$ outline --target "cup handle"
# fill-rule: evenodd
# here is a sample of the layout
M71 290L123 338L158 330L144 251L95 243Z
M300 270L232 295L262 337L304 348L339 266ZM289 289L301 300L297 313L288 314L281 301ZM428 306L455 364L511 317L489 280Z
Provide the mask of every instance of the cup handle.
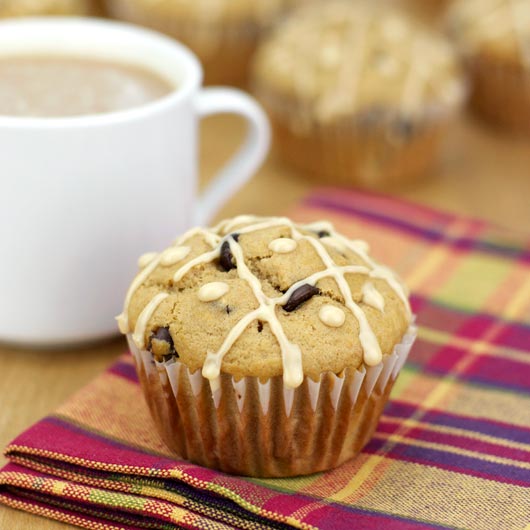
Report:
M268 120L264 112L255 100L245 93L237 89L212 87L203 89L198 93L195 103L197 112L200 117L221 113L232 113L244 117L248 123L248 130L246 138L241 148L221 170L200 196L194 214L194 225L206 225L225 202L245 183L250 179L264 160L268 152L270 144L270 128Z

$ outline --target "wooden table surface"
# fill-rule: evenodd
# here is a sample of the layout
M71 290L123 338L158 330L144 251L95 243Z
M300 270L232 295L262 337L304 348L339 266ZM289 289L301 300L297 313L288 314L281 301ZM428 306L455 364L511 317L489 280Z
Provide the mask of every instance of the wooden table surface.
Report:
M447 144L443 162L429 180L408 189L392 192L402 197L455 212L481 217L515 229L530 230L530 142L501 136L469 118L465 118L454 127ZM21 351L0 345L0 446L4 447L17 434L48 413L101 371L126 347L124 341L118 338L111 342L75 351ZM239 192L222 211L222 217L240 213L273 214L288 213L289 205L304 196L313 185L271 155L256 177ZM208 118L203 127L201 167L205 182L209 178L239 143L243 134L242 124L237 119L229 117ZM0 506L0 530L51 530L67 527L61 524Z

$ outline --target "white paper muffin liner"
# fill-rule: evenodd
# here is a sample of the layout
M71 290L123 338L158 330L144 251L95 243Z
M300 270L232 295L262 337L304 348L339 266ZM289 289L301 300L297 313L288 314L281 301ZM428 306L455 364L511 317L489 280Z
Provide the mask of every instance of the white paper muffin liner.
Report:
M180 457L205 466L240 475L267 477L285 477L312 473L335 467L357 454L371 438L395 380L404 364L416 337L417 328L411 325L400 343L394 347L392 354L385 356L382 363L373 367L345 370L340 376L330 372L323 373L316 382L306 376L301 386L295 389L284 387L281 375L262 382L256 377L247 377L237 380L225 373L214 383L202 377L201 369L191 373L185 365L177 360L156 362L149 351L139 350L132 340L130 333L127 337L145 396L156 425L165 443Z
M447 131L460 113L468 94L468 86L462 79L460 87L462 92L458 102L452 105L426 104L420 112L408 116L391 107L368 107L328 122L322 122L315 117L312 102L307 103L279 94L254 75L252 86L254 94L268 112L275 138L275 147L282 158L311 179L326 183L357 186L368 189L387 189L427 177L443 151Z
M520 65L515 65L508 62L505 64L500 60L491 57L478 55L466 57L465 61L473 86L470 102L474 111L491 124L516 135L530 136L530 69Z

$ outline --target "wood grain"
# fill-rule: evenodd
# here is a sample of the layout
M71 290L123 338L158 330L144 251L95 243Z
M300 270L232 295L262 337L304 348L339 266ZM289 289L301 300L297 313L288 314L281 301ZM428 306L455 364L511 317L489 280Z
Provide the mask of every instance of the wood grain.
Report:
M470 118L465 118L454 127L439 168L429 179L413 187L391 192L408 199L459 213L480 217L515 229L530 230L530 142L498 135ZM101 371L125 348L124 341L118 338L113 341L73 351L29 351L0 346L0 446L4 446L21 431L51 411ZM309 192L311 185L272 155L259 174L238 193L221 212L221 216L230 216L240 213L273 214L287 213L290 205ZM236 118L224 117L208 118L203 125L201 163L204 185L241 141L245 129ZM61 524L0 506L0 530L48 530L66 528Z

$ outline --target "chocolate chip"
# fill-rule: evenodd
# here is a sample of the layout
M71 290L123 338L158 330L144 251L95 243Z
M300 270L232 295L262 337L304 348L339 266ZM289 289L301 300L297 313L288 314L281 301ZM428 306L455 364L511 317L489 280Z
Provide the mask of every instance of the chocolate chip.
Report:
M227 304L225 309L227 314L230 314L231 313L231 309L229 305L228 306Z
M224 241L221 247L220 254L220 263L223 269L227 272L232 269L237 268L231 251L230 246L228 241ZM238 242L239 238L239 233L234 233L229 235L234 241Z
M320 290L316 287L308 284L304 284L295 290L287 302L283 307L284 311L290 312L298 308L302 304L307 301L315 295L320 294Z
M331 235L329 231L325 230L322 230L317 233L317 234L319 238L328 237Z
M263 322L259 320L258 319L257 325L257 329L259 333L261 333L263 329Z
M223 269L227 272L234 268L236 268L235 264L233 260L233 256L228 241L226 241L221 245L220 256L220 263Z
M168 327L160 327L151 334L149 341L148 348L160 361L160 357L165 361L170 359L174 356L178 356L174 346L174 343Z

